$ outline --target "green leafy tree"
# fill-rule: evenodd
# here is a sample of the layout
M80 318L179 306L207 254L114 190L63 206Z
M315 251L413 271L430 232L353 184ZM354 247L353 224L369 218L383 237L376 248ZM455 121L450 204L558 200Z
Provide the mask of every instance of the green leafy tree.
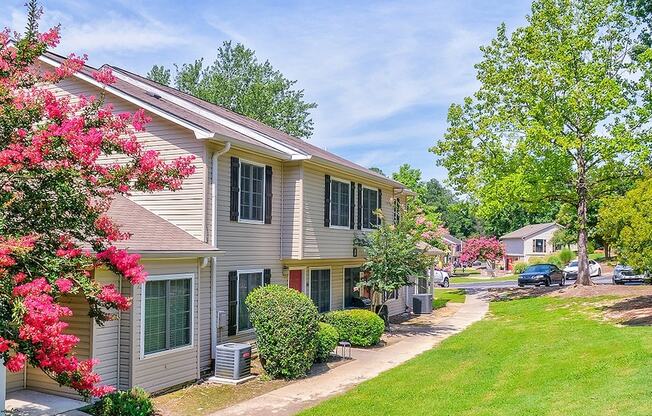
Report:
M382 171L382 169L378 167L373 166L375 167L370 167L369 170L370 170L384 176L388 176Z
M623 196L619 196L606 199L599 213L598 228L603 235L610 236L609 242L614 244L622 261L640 270L652 271L652 215L652 176L640 181L639 183Z
M648 161L650 141L649 122L652 111L651 72L652 51L637 52L636 59L630 59L632 51L638 44L639 19L629 13L624 3L618 0L536 0L526 26L517 29L510 35L504 25L499 26L496 38L482 49L484 58L476 67L481 88L462 104L451 106L448 117L449 125L445 138L432 147L432 151L441 157L439 162L448 169L450 181L459 191L472 194L486 210L518 202L535 207L553 200L575 207L579 265L578 285L590 285L587 250L587 214L590 203L614 192L623 181L640 174L640 165Z
M209 66L204 65L203 59L179 66L175 64L174 86L180 90L207 101L224 107L240 114L247 116L299 138L309 138L313 132L313 123L309 111L317 107L316 103L304 101L304 90L293 89L297 81L285 78L282 73L273 67L269 61L259 62L254 51L239 43L233 45L230 41L226 41L218 49L216 60ZM171 80L170 70L156 64L147 75L152 80L169 85Z
M154 65L150 71L146 75L147 78L154 81L164 85L170 85L171 79L171 71L163 66Z

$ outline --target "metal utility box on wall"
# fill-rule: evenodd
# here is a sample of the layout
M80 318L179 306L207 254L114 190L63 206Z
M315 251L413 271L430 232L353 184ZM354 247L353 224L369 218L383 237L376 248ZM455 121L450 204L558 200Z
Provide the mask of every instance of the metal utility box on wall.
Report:
M428 314L432 313L433 295L431 294L412 294L413 312L415 314Z
M216 346L215 373L215 378L227 381L236 382L243 381L251 377L251 345L240 343L227 343Z

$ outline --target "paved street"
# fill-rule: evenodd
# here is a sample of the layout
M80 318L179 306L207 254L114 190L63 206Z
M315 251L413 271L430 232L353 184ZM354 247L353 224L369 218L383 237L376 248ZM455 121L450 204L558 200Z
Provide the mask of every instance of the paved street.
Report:
M450 288L475 289L503 288L513 288L518 287L516 280L511 280L509 281L481 282L474 283L450 284ZM593 282L597 284L612 284L612 274L603 274L602 276L593 278ZM575 280L569 280L566 282L566 286L575 284Z

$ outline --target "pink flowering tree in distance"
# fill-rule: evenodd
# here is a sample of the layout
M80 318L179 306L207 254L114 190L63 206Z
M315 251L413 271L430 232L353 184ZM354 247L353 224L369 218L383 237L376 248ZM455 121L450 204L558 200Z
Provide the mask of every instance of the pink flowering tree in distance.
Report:
M487 237L481 236L466 240L460 255L460 261L468 263L471 263L479 260L487 262L492 276L495 276L495 267L498 260L502 259L505 253L504 245L495 237Z
M144 131L148 118L143 111L115 114L102 96L57 96L48 88L82 69L85 59L72 54L56 68L39 65L38 57L59 43L58 27L40 34L38 30L40 11L35 0L28 4L28 25L23 36L5 29L0 36L0 356L9 372L20 372L27 364L39 368L61 385L73 388L86 398L102 396L113 389L101 385L99 376L93 372L94 360L79 360L73 352L79 338L66 332L65 320L73 314L63 301L64 296L82 296L88 303L91 317L99 324L114 318L110 311L129 309L131 300L121 295L113 285L101 285L93 279L93 269L104 266L133 284L144 283L146 276L138 256L117 248L112 244L128 238L128 234L120 231L106 214L113 197L135 191L179 190L183 179L194 172L191 158L181 158L168 162L161 161L157 152L144 149L137 140L138 133ZM115 81L109 70L94 72L94 79L107 86ZM111 155L120 155L120 163L102 163Z

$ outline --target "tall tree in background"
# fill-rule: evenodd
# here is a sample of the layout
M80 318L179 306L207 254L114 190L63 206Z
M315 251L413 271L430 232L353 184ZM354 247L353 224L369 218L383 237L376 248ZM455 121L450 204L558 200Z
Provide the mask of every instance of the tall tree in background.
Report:
M623 0L538 0L533 3L531 16L527 16L527 25L508 35L504 25L499 27L497 37L487 46L482 48L484 59L476 66L481 87L475 95L449 110L449 127L444 139L431 150L441 157L440 163L448 169L450 180L459 191L471 194L486 206L518 203L541 204L553 200L572 205L577 213L579 273L577 284L590 285L587 251L587 210L591 201L612 193L623 181L640 174L640 165L649 161L651 137L648 124L652 113L651 72L652 53L649 48L632 54L639 41L640 20L629 14Z
M201 99L224 107L240 114L247 116L299 138L307 139L313 134L313 123L309 111L317 107L316 103L304 101L304 91L294 89L295 81L286 79L282 73L273 67L269 61L259 62L254 51L239 43L233 45L230 41L226 41L218 49L217 57L211 66L205 66L202 58L190 64L175 65L174 87ZM171 71L163 66L155 65L146 76L150 79L168 86L171 82Z

